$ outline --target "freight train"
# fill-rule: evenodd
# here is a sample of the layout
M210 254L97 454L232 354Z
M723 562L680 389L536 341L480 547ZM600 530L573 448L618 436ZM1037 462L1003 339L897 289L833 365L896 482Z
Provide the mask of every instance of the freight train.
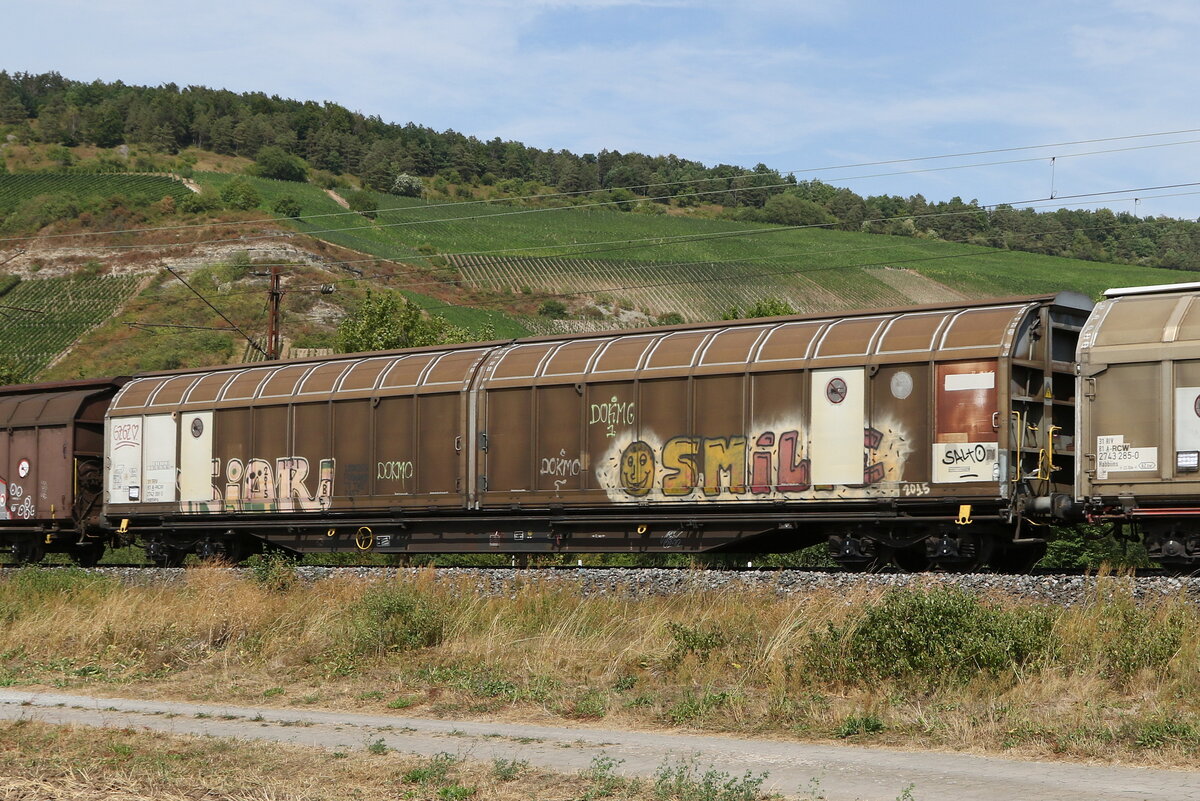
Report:
M110 545L136 543L159 565L177 565L189 554L237 561L256 551L414 553L754 553L790 551L825 542L833 559L850 569L1023 571L1041 558L1049 525L1109 521L1143 537L1152 557L1173 570L1200 568L1200 406L1200 284L1111 290L1098 305L1075 293L942 305L689 325L394 351L137 375L112 379L0 388L0 545L29 563L54 550L89 565Z

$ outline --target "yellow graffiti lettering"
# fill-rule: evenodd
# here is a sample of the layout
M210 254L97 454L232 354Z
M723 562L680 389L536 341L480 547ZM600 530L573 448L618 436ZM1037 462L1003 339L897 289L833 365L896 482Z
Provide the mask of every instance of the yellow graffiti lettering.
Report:
M663 493L668 496L681 496L691 494L696 487L698 473L697 456L699 439L691 437L676 437L667 441L662 450L662 461L665 472L662 482Z
M723 488L722 477L728 477L728 490L734 494L744 494L746 490L746 437L734 436L727 438L707 438L703 441L704 453L704 486L703 490L706 495L719 495Z

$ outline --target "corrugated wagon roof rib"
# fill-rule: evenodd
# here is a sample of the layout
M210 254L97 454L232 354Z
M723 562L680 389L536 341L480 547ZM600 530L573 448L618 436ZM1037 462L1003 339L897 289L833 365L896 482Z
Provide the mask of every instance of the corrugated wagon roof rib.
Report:
M268 398L289 397L297 395L302 381L314 370L315 366L306 368L301 365L289 365L279 370L268 382L263 385L261 397ZM282 378L293 371L296 376L290 383L286 381L280 381L281 385L279 392L267 394L267 390L271 384Z
M784 362L811 359L814 352L815 344L829 323L819 320L810 321L799 321L780 324L763 340L757 360L763 362ZM813 331L804 345L804 353L794 353L776 358L766 358L761 354L769 349L777 338L782 341L791 331Z
M698 364L699 356L704 347L717 332L691 331L679 331L659 337L644 356L643 364L639 369L647 371L653 370L676 369L683 367L693 367ZM665 355L663 364L655 364L656 358L660 349L674 338L698 338L699 342L692 347L689 358L685 361L672 361Z
M937 335L947 316L944 312L925 312L925 313L897 315L889 319L879 334L878 341L871 353L880 354L909 353L930 351L933 347L933 340ZM938 322L931 330L927 341L924 347L914 348L894 348L884 349L883 346L888 340L897 323L913 321L920 318L936 318Z
M716 332L705 344L700 354L698 365L706 367L750 363L761 341L773 327L769 326L758 326L751 328L729 329ZM721 337L734 337L741 334L755 334L747 344L745 350L740 359L733 361L708 361L708 354Z
M968 350L980 348L988 348L1001 347L1004 342L1006 330L1013 320L1025 313L1033 305L1004 305L992 307L964 309L952 315L948 324L941 333L937 348L939 350ZM975 315L992 314L1003 311L1010 312L1005 318L1005 324L996 328L996 337L990 342L962 345L948 345L952 335L956 333L960 322Z

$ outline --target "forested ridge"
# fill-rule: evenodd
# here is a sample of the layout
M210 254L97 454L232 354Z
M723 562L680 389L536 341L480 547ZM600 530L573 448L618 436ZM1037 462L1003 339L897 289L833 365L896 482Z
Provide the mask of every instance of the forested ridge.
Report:
M564 204L612 201L621 209L655 213L668 209L785 225L822 225L837 229L930 238L1082 259L1189 270L1200 270L1200 225L1195 221L1133 215L1106 209L1041 211L1004 206L988 208L958 198L932 202L921 196L865 196L818 181L799 181L761 164L749 169L725 164L710 166L680 157L601 150L598 154L543 150L496 138L486 141L451 130L439 132L415 123L399 124L353 112L337 104L172 84L151 87L70 80L54 72L39 74L0 72L0 141L108 148L137 144L169 155L190 148L252 158L281 150L293 159L292 179L305 179L311 171L334 176L354 175L367 187L383 192L414 193L423 185L406 178L422 177L428 190L465 198L513 198L562 193L521 202ZM100 158L87 169L122 170L136 167L116 158ZM7 163L0 149L0 172L20 169ZM68 153L59 168L73 169Z

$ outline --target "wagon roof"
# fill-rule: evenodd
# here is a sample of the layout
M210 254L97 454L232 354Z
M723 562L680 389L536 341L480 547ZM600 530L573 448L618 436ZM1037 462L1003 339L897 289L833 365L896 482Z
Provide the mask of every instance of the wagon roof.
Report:
M122 383L121 379L114 380L61 382L15 387L0 387L0 428L24 428L38 426L69 425L75 421L83 404L95 396L114 389Z
M1080 340L1080 360L1129 361L1146 357L1156 361L1167 352L1187 347L1194 351L1196 342L1200 341L1200 282L1108 290L1091 315Z
M853 361L924 360L939 352L942 358L977 358L1002 355L1010 345L1017 323L1034 307L1049 305L1085 312L1092 303L1076 292L972 302L743 320L414 349L150 374L135 377L114 401L110 411L118 415L201 408L418 392L453 392L467 389L482 361L495 353L483 378L489 383L537 381L557 382L669 374L661 371L726 370L735 365L752 365L757 369L794 369L803 365Z

